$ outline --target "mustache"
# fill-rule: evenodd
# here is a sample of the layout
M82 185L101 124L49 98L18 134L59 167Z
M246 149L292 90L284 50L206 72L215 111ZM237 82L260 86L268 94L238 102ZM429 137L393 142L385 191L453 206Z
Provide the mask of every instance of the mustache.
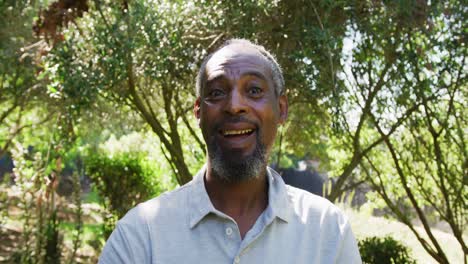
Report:
M258 131L259 127L258 124L255 122L245 117L241 116L233 116L224 119L221 121L214 124L214 126L213 126L216 131L218 131L227 124L243 123L247 123L253 125Z

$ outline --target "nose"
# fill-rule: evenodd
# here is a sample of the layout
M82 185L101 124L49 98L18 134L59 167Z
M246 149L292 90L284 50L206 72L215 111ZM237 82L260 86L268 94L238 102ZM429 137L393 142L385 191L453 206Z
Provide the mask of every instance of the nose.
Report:
M244 98L238 89L233 89L228 100L226 107L226 112L232 115L234 115L243 114L247 112L247 106Z

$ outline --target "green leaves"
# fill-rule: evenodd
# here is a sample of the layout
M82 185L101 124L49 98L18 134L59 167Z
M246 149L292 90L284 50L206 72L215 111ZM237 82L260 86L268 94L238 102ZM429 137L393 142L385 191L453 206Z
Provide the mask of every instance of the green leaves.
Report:
M390 236L382 238L378 237L369 237L362 240L358 243L361 256L363 263L370 264L397 264L395 263L404 264L414 264L417 262L410 256L410 250L406 246L395 240Z
M164 167L164 174L170 170L179 184L187 182L204 161L205 147L191 112L195 96L195 75L203 57L229 38L242 37L258 42L274 53L283 68L290 107L289 120L281 130L271 161L291 166L303 158L318 159L329 176L336 179L330 199L335 199L364 180L375 190L369 195L377 205L388 207L396 217L410 225L409 216L418 216L430 238L423 242L427 251L439 261L444 262L444 253L431 236L430 222L435 219L447 222L466 254L466 245L462 237L466 223L466 163L468 150L466 146L467 115L465 6L458 1L433 2L423 1L338 1L321 0L261 1L126 1L127 5L112 0L86 1L89 6L71 20L35 37L31 33L35 19L44 24L53 16L38 16L40 2L18 1L0 1L0 154L10 148L14 138L42 149L51 144L70 143L97 145L112 135L121 136L135 131L152 132L156 138L157 163ZM128 184L133 184L137 174L147 175L147 165L140 155L135 159L126 154L115 158L97 157L108 169L107 173L130 178ZM131 175L123 174L126 168L135 172ZM146 193L154 190L138 185ZM48 6L57 8L56 1ZM27 134L23 128L32 128Z

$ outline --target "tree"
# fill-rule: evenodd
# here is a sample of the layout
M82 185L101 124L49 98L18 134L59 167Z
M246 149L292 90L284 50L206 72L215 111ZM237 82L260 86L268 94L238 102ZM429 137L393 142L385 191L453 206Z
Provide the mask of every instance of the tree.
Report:
M77 105L83 106L91 104L94 97L99 96L120 105L126 105L141 116L161 141L165 156L171 165L180 184L188 182L193 177L184 158L184 147L181 141L180 130L181 123L189 131L197 144L194 151L198 153L203 152L204 146L193 127L193 122L186 114L192 110L192 100L186 100L194 95L192 83L195 73L194 66L201 55L195 48L195 44L188 41L186 36L191 29L192 22L201 23L194 14L198 12L188 4L171 4L163 1L157 10L149 2L137 1L121 5L110 2L95 1L86 15L81 19L75 21L75 25L71 25L64 36L65 40L56 44L46 60L50 63L49 72L57 85L54 89Z
M343 8L345 3L338 1L310 1L294 0L292 1L264 2L252 1L229 1L223 2L224 12L227 22L221 30L226 33L227 37L242 37L257 41L273 52L283 69L290 108L288 120L285 126L280 130L277 143L273 154L275 159L270 162L281 165L281 156L292 154L299 157L319 158L327 168L328 158L326 151L327 143L323 141L328 135L335 115L330 114L327 110L336 104L338 81L336 77L340 66L340 53L344 36L346 16Z
M406 206L422 221L428 240L412 229L427 251L439 262L446 263L447 259L439 244L432 236L425 210L434 210L434 216L448 222L466 255L466 246L462 238L465 215L467 151L464 132L466 128L466 96L465 53L463 22L467 19L463 5L457 2L391 1L234 1L207 2L201 1L125 1L119 2L95 0L72 8L50 23L41 20L44 26L37 29L53 47L44 58L44 71L49 81L49 94L62 98L71 112L95 106L97 97L119 109L124 106L141 117L162 142L161 147L180 184L187 183L203 158L204 148L190 113L194 99L194 78L202 57L228 38L243 37L258 41L276 54L284 70L291 107L291 120L284 129L277 151L279 157L286 152L302 156L308 153L329 162L330 175L336 179L328 199L335 201L344 192L367 180L398 218L412 227L408 214L399 207L401 201L408 197ZM59 1L53 7L63 9L65 1ZM188 163L188 153L197 159Z
M290 15L280 12L281 8L297 9L300 1L289 6L284 2L280 8L274 4L250 2L241 3L223 2L218 4L181 2L177 4L159 0L157 9L152 3L137 1L121 4L94 1L90 3L89 9L83 18L76 18L73 24L69 23L63 35L64 40L54 43L54 47L46 59L46 70L56 86L50 89L72 101L75 106L90 105L97 96L120 105L126 105L140 116L151 128L161 141L166 158L171 165L179 183L183 184L191 179L193 172L187 164L184 152L191 151L201 162L205 147L194 127L194 120L190 117L194 100L194 79L202 57L222 43L224 39L235 37L246 37L257 39L280 54L291 54L278 57L285 68L292 105L296 102L301 106L321 114L318 118L310 118L310 124L319 124L327 122L327 117L322 108L318 107L317 99L308 102L301 99L301 94L310 93L304 75L307 71L307 67L295 67L298 61L305 65L303 61L304 54L291 52L298 49L284 36L299 25L306 30L309 26L305 23L310 15L301 20L287 25ZM188 151L181 140L181 130L187 130L196 144ZM269 26L257 35L249 21L257 21L261 25ZM300 17L317 10L315 6L309 5L309 9L301 12ZM314 31L308 32L310 41L321 42L323 39L313 39ZM314 144L318 145L316 137L301 136L300 140L315 139ZM268 12L276 12L279 19L272 19ZM318 48L306 49L310 53L320 53ZM318 19L314 24L323 28L322 20ZM278 33L273 35L265 34L270 29ZM302 34L296 34L294 39L298 42ZM50 31L56 36L60 31L55 29ZM328 64L330 58L327 54L324 59ZM327 89L318 89L313 95ZM302 135L311 134L306 129ZM307 42L302 42L298 45L306 46ZM314 48L320 45L309 45ZM239 17L247 17L241 21ZM209 18L206 14L212 14Z
M0 1L0 72L0 156L6 153L9 149L14 139L25 129L35 127L49 120L50 116L41 111L40 102L44 97L42 93L44 85L41 81L36 78L35 54L38 44L31 33L32 22L32 18L37 11L37 6L32 4L27 1L6 1ZM29 114L33 108L36 111L34 115Z
M350 176L359 177L361 172L397 218L407 224L429 254L440 263L449 262L440 244L433 235L426 210L432 210L435 218L447 222L465 254L468 250L462 236L466 221L466 176L467 153L464 130L467 126L464 107L466 103L466 75L464 71L466 59L466 49L463 44L463 6L456 2L430 3L415 1L401 4L378 2L353 6L348 33L354 45L353 50L349 50L342 76L345 85L341 97L347 99L342 106L341 127L345 137L342 141L348 152L348 159L331 195L331 199L335 199ZM412 217L419 219L423 223L423 233L414 228Z

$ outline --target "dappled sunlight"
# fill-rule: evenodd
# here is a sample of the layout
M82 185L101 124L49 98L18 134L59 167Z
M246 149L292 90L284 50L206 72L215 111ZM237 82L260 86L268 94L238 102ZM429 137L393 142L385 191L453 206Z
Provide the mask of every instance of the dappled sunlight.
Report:
M467 255L468 225L466 176L468 116L466 84L466 5L461 1L304 1L188 1L150 0L116 1L19 0L0 2L0 205L0 261L19 263L95 263L116 222L135 206L189 182L206 161L206 146L194 108L196 97L196 76L205 57L230 38L245 38L262 45L274 55L283 72L289 108L288 119L279 129L268 157L275 170L317 177L316 186L306 186L314 181L300 179L294 183L305 190L322 190L325 197L342 208L349 217L357 238L390 236L409 247L413 256L421 263L462 263ZM259 118L259 128L272 125L268 116L249 108L249 113ZM142 214L155 213L142 206ZM204 77L200 75L199 84L204 85Z

